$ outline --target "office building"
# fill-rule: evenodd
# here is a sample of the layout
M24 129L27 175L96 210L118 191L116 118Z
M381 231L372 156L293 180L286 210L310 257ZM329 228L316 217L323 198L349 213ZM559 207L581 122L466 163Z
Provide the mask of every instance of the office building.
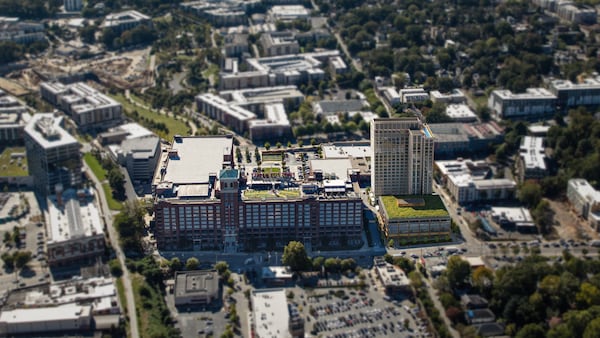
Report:
M249 122L249 131L250 139L254 141L263 140L284 140L293 136L291 126L286 113L284 105L280 103L275 104L269 104L264 106L264 119L256 119Z
M316 247L320 246L359 245L362 241L362 203L358 194L343 180L306 183L296 182L296 188L287 188L292 177L284 173L265 175L257 171L250 173L233 169L233 142L231 137L221 136L217 137L176 137L171 149L164 153L155 176L153 187L156 197L154 208L157 244L160 249L197 250L223 250L227 252L262 249L269 247L283 247L292 239L301 241L307 246Z
M568 80L555 80L550 83L549 89L553 94L557 96L557 103L560 108L563 109L580 106L596 106L600 105L600 78L587 78L579 83L574 83Z
M227 57L241 57L244 53L248 53L248 34L233 33L235 34L229 34L225 35L224 40L224 55Z
M66 112L75 122L81 129L102 129L119 124L122 120L122 107L120 103L86 84L81 82L65 85L59 82L44 82L40 84L40 93L43 98L58 108Z
M69 303L52 307L28 308L9 310L3 310L0 314L0 335L4 336L25 335L38 335L51 333L89 331L92 326L91 305L78 305L74 303Z
M412 287L410 281L403 270L396 266L388 263L381 257L374 257L374 265L377 275L385 289L386 294L393 296L400 295L408 295L412 293Z
M152 21L150 17L139 12L134 10L130 10L121 12L110 14L106 16L101 26L103 28L108 28L113 30L117 32L121 32L135 28L141 25L152 26Z
M388 102L392 106L400 104L402 101L402 97L394 87L387 87L382 90L382 92L384 97Z
M219 276L216 270L199 270L195 271L175 272L174 300L175 306L192 305L202 305L206 306L219 297Z
M27 156L30 175L34 177L34 184L37 191L45 195L54 193L56 184L61 184L63 188L76 187L81 183L81 156L79 150L80 146L79 142L62 127L63 117L58 117L53 114L47 113L44 114L40 113L33 116L25 128L25 144L27 151Z
M519 151L519 159L517 167L518 174L521 181L528 179L540 179L548 175L545 159L546 159L544 143L544 139L540 137L525 136L522 139Z
M64 0L63 2L65 10L65 11L70 12L77 12L82 10L83 6L83 0Z
M568 1L563 3L559 2L557 8L556 12L559 18L563 20L568 21L574 24L582 24L591 25L596 23L598 14L594 8L586 6L577 5L570 1Z
M425 101L429 99L429 94L422 88L404 88L399 91L399 95L402 103L408 103L421 102Z
M84 262L94 262L105 253L105 242L103 226L103 222L97 207L94 203L94 195L92 190L79 190L69 189L63 192L59 186L54 194L47 199L48 210L47 215L47 247L48 265L53 266L61 266Z
M260 0L201 0L199 1L183 2L179 5L183 10L194 14L207 20L213 25L218 27L227 26L234 26L248 24L248 18L247 13L262 4Z
M577 213L577 214L590 221L591 225L598 230L598 226L600 225L600 191L595 189L584 179L571 179L568 181L567 192L567 196L570 202Z
M45 40L45 30L43 24L35 22L23 22L18 19L20 18L12 17L4 17L0 16L0 41L10 41L21 44L28 44L37 41L41 41Z
M250 328L252 337L261 338L269 338L273 337L284 338L295 338L304 337L304 321L299 314L298 309L292 304L288 304L286 294L284 289L265 289L263 290L257 290L253 291L251 297L252 311L250 319Z
M231 128L238 133L244 133L248 128L248 122L257 118L256 114L236 105L232 105L224 99L214 94L207 93L196 96L196 101L197 107L200 112L203 112L213 119L218 121Z
M390 195L422 195L431 194L432 190L433 159L434 153L434 136L428 126L416 118L393 118L375 119L371 124L372 168L372 190L375 196Z
M492 207L491 212L491 219L502 227L528 233L533 233L537 232L537 228L529 210L523 207Z
M544 88L528 88L525 93L513 93L509 90L493 90L488 99L488 107L500 117L508 119L517 118L532 118L550 116L556 111L557 96Z

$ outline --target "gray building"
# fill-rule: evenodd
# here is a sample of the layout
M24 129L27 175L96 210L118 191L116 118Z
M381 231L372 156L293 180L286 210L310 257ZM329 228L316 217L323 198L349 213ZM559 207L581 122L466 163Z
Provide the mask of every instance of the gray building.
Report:
M135 181L150 181L152 178L160 156L160 138L156 136L151 136L149 137L127 139L122 142L119 150L117 153L117 161L122 165L126 167L131 179Z
M40 23L30 22L21 22L19 18L11 17L4 17L0 16L0 41L12 41L16 43L25 44L37 41L41 41L45 39L44 25Z
M40 113L33 116L25 128L25 145L27 150L27 154L29 170L30 175L34 177L34 183L35 187L40 193L47 195L55 192L55 186L60 183L65 188L78 186L81 182L81 168L82 166L79 142L62 127L63 117L58 117L53 114L47 113L42 114Z
M176 272L175 276L174 295L174 302L176 306L189 305L207 305L219 297L219 277L216 270L199 270L197 271Z
M106 16L104 21L101 26L103 28L109 28L119 32L132 29L138 26L143 25L152 26L152 21L150 17L139 12L134 10L131 10L122 12L110 14Z
M81 11L83 7L83 1L81 0L64 0L64 3L65 11L70 12L74 12Z

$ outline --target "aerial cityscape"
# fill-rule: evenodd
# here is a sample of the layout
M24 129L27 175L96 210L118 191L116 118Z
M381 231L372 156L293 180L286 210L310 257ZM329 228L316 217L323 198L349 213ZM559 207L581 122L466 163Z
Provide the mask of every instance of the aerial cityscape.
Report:
M334 0L0 0L0 333L0 337L213 337L284 338L435 337L600 338L600 0L432 0L428 1Z

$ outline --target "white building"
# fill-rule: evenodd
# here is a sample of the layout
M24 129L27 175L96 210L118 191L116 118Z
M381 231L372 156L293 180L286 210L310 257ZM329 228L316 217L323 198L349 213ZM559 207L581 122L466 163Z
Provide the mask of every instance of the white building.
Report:
M568 181L567 196L573 207L579 215L591 222L592 226L597 228L600 224L600 191L596 190L584 179L571 179Z
M6 93L0 89L0 142L5 144L20 143L23 141L23 135L25 126L31 117L26 107L21 104L15 97L5 94Z
M176 306L189 305L208 305L219 297L219 276L215 270L198 270L194 271L176 272L175 276L174 297L174 302Z
M63 0L65 11L70 12L74 12L81 11L83 7L83 0Z
M40 93L43 98L58 108L64 110L77 124L80 128L87 129L105 128L111 126L119 124L122 120L122 107L120 103L113 99L82 82L65 85L59 82L42 82L40 85Z
M292 136L291 126L286 113L284 105L280 103L270 104L264 106L264 119L256 119L249 122L249 127L250 137L253 141L258 140L270 139L275 140L282 140Z
M384 98L389 102L389 104L393 106L401 103L401 97L394 87L386 87L386 88L382 90Z
M545 148L543 144L544 140L542 137L525 136L522 140L519 151L520 156L518 169L521 181L528 179L537 179L545 177L547 174L547 168L545 160L546 157L545 152Z
M134 181L139 181L146 182L151 180L154 173L160 157L160 138L156 136L147 136L149 137L131 138L126 139L119 145L109 146L109 152L115 161L126 168L130 177Z
M60 332L83 331L90 330L92 322L91 309L91 305L78 305L74 303L70 303L52 307L29 308L9 310L3 310L0 314L0 335L5 336L46 334L50 332Z
M143 25L151 26L152 22L150 17L139 12L134 10L129 10L121 12L110 14L106 16L101 26L103 28L109 28L119 32L132 29L138 26Z
M458 104L466 102L466 97L464 93L459 89L454 89L448 93L441 93L440 91L434 90L429 93L432 102L440 102L449 104L454 103Z
M27 44L32 42L45 40L44 26L40 23L28 22L21 22L17 17L6 17L0 16L0 41L12 41L16 43Z
M230 127L237 132L242 133L247 130L249 121L257 119L257 115L244 108L231 104L224 99L214 94L208 93L197 95L196 98L196 102L198 110L205 113L210 117Z
M401 98L401 102L404 103L422 102L428 100L429 98L429 94L422 88L404 88L399 91L399 94Z
M528 88L526 92L517 94L513 93L509 90L493 90L488 99L488 107L494 111L500 118L526 118L552 115L556 110L556 105L557 99L556 95L543 88Z
M300 52L300 47L293 33L289 32L272 32L262 34L259 40L263 50L264 56L276 56L281 55L296 54Z
M478 119L477 115L472 111L468 105L464 104L449 104L446 108L446 115L450 118L455 122L466 122L464 123L472 122L476 122Z
M310 11L302 5L276 5L271 8L268 12L269 16L273 22L282 21L307 20L310 18Z
M269 338L276 337L281 338L304 337L304 322L300 317L296 308L288 306L286 294L284 289L265 289L253 291L251 296L252 310L250 320L251 330L255 338Z
M587 78L579 83L574 83L568 80L555 80L550 83L549 87L550 91L556 95L558 104L563 109L571 107L582 106L588 106L590 105L595 106L600 105L600 78Z
M375 196L388 195L423 195L432 193L433 158L434 148L434 137L428 126L424 124L417 118L382 118L374 120L371 124L371 145L373 153L372 158L372 188Z
M70 189L63 192L57 189L56 195L50 196L47 200L48 209L47 214L47 245L48 263L52 266L68 265L82 261L94 261L104 254L105 246L105 240L103 223L97 207L94 203L94 196L91 190L77 190Z
M442 177L442 182L451 195L459 204L490 201L495 200L510 199L514 198L517 185L515 181L508 179L494 179L490 178L491 172L489 165L483 161L475 161L459 159L452 161L436 161L435 165Z

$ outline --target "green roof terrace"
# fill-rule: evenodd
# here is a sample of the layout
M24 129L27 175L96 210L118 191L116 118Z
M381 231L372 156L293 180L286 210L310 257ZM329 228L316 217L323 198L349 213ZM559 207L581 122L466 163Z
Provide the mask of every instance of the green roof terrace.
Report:
M243 191L243 199L248 200L278 200L297 199L301 197L301 193L300 190L254 190L251 189Z
M389 219L406 218L419 218L442 217L447 217L449 214L444 205L440 197L436 195L412 195L408 196L381 196L380 199Z

